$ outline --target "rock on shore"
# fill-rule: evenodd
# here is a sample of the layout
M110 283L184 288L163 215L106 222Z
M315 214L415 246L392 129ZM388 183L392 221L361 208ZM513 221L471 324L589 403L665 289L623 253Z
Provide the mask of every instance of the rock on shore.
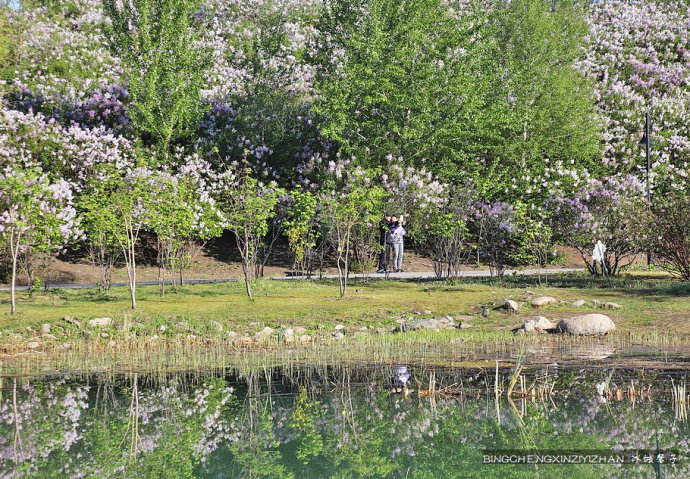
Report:
M587 315L578 316L561 320L557 326L557 330L573 335L603 335L607 334L615 329L615 325L611 319L607 316L602 314L585 314Z
M534 316L527 319L519 330L526 333L533 332L545 332L554 328L554 325L546 317L542 316Z
M546 296L540 296L533 299L532 299L531 303L532 307L542 307L547 306L547 305L556 303L556 299L554 297Z

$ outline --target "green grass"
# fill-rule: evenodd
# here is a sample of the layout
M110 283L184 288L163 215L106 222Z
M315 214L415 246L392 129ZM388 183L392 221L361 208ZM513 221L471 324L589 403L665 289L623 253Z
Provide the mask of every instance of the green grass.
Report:
M356 326L382 324L392 324L405 313L429 310L435 315L470 315L480 307L499 305L505 299L529 300L526 289L542 294L551 295L568 303L549 307L538 311L551 319L595 310L591 307L572 308L569 303L576 299L611 301L621 304L624 309L607 312L622 331L653 331L661 327L669 333L687 333L690 315L690 285L673 281L643 280L627 278L610 283L584 277L551 278L550 287L537 287L534 280L519 278L508 279L504 288L482 281L388 281L352 282L349 292L343 299L339 297L336 283L331 281L258 281L254 286L255 301L248 301L241 283L187 285L177 292L168 287L165 297L160 297L156 287L139 287L138 292L138 310L129 309L128 291L125 287L115 288L105 296L92 289L70 289L41 291L30 295L26 292L18 292L18 315L9 316L9 292L0 292L0 328L39 327L43 322L58 323L64 316L72 316L83 320L108 315L117 321L129 316L134 322L163 324L181 319L201 325L216 321L229 328L242 328L254 323L271 326L298 325L310 328L320 324L339 323ZM521 318L538 312L526 305L521 308L519 317L496 311L487 319L477 316L474 324L497 328L511 328L521 324Z
M578 275L551 277L549 287L539 287L533 278L510 277L503 288L486 280L444 281L353 281L348 294L340 299L335 281L258 281L254 286L255 301L249 302L240 283L189 285L160 297L156 287L139 287L137 311L130 310L127 288L116 288L106 295L87 289L48 290L34 293L19 292L18 314L9 316L9 292L0 292L0 369L4 361L5 371L17 357L30 358L37 369L49 357L66 356L78 363L86 356L122 364L148 362L152 354L161 356L162 364L168 364L173 356L176 369L213 362L238 352L227 332L252 333L266 327L303 326L316 338L328 338L335 324L344 324L349 338L360 326L367 326L368 334L334 345L324 341L308 355L301 348L297 358L339 357L354 361L372 358L385 362L410 356L441 359L465 354L467 358L483 350L514 352L536 342L560 346L565 338L553 335L527 336L511 333L529 315L542 314L553 320L589 312L605 312L615 321L618 331L606 340L622 347L632 344L690 346L690 285L672 280L634 275L609 282ZM473 329L434 333L383 335L372 333L379 328L393 328L397 320L424 317L412 314L427 310L434 315L473 315ZM531 297L526 290L553 296L563 303L536 310L525 304L517 315L496 308L507 298L526 301ZM260 346L264 360L271 362L285 360L284 345L278 337ZM574 309L569 304L576 299L619 302L623 309L602 311L589 306ZM114 326L98 330L84 326L89 319L104 316L113 318ZM54 340L40 336L42 323L51 323ZM80 328L61 320L67 315L76 318L83 323ZM482 318L478 313L484 306L493 310L488 318ZM27 345L31 340L40 342L40 348L29 352ZM70 342L69 354L58 346ZM202 358L189 359L203 349ZM240 354L235 360L251 361ZM116 346L108 346L109 341L116 341Z

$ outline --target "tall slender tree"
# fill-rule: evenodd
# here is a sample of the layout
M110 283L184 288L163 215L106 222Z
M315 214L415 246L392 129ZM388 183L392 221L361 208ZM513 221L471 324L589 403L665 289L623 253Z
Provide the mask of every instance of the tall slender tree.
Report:
M157 160L164 163L168 162L170 146L173 142L186 138L194 131L204 110L201 98L201 90L204 83L204 73L209 66L211 57L202 42L203 29L201 0L133 0L127 1L103 0L104 10L111 21L104 26L112 50L121 60L131 100L129 107L129 113L136 131L145 142L155 147Z
M554 2L545 0L502 0L492 12L493 64L492 100L486 123L494 133L490 142L489 160L500 165L497 175L484 175L485 180L501 188L519 172L534 178L542 175L550 161L563 160L594 171L599 167L602 153L601 135L590 82L574 67L585 46L584 41L587 30L584 7L570 0Z

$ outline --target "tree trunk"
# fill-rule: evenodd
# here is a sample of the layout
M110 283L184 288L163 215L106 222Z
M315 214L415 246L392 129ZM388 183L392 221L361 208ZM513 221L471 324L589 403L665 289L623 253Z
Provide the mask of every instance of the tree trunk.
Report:
M339 287L340 297L344 296L345 293L344 288L343 276L342 261L342 254L340 251L338 254L337 265L338 269Z
M344 269L344 273L343 290L342 294L345 295L346 293L348 276L349 274L349 250L350 234L349 230L346 235L345 250Z
M136 309L136 263L134 245L134 237L133 234L130 238L130 245L129 249L130 261L129 260L130 266L128 269L128 274L130 281L130 287L131 305L132 309Z
M10 237L10 246L12 257L12 267L11 290L11 315L16 314L16 281L17 259L19 248L19 235L15 244L13 232Z
M249 265L245 262L247 261L243 262L243 268L245 283L246 292L248 296L250 301L254 300L253 299L250 283L251 280L249 275L250 271Z
M158 237L158 280L159 296L165 296L165 278L166 264L168 261L170 256L169 253L169 249L167 244Z
M251 279L250 275L252 271L252 265L249 258L249 239L245 234L245 245L243 255L243 267L245 279L245 283L246 291L250 301L253 301L253 296L252 296L250 283Z

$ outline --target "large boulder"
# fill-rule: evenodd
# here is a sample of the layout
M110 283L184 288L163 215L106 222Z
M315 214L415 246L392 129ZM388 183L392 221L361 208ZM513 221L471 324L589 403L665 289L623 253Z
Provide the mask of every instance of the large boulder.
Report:
M108 317L103 317L99 318L94 318L88 321L89 326L93 327L97 327L110 326L112 323L112 319Z
M544 332L553 329L554 327L550 320L543 316L534 316L527 319L519 330L526 333L533 332Z
M441 326L436 318L430 318L411 322L407 322L401 325L401 330L404 331L429 330L434 331L438 331Z
M507 309L508 311L517 312L519 309L520 305L517 301L508 299L503 303L503 308Z
M409 322L405 322L400 325L400 330L404 332L407 331L426 330L433 331L438 331L446 329L451 329L455 328L455 320L450 316L446 316L439 318L430 318Z
M257 332L255 335L255 336L259 336L268 337L274 333L276 331L272 328L267 326L262 329L262 330Z
M534 307L542 307L547 306L547 305L556 303L556 299L552 297L548 296L540 296L533 299L532 298L531 305Z
M615 325L611 319L607 316L602 314L587 314L585 315L563 319L557 325L557 330L573 335L604 335L616 329Z
M578 308L584 306L585 302L583 299L579 299L577 300L576 300L571 303L571 307L575 307Z

